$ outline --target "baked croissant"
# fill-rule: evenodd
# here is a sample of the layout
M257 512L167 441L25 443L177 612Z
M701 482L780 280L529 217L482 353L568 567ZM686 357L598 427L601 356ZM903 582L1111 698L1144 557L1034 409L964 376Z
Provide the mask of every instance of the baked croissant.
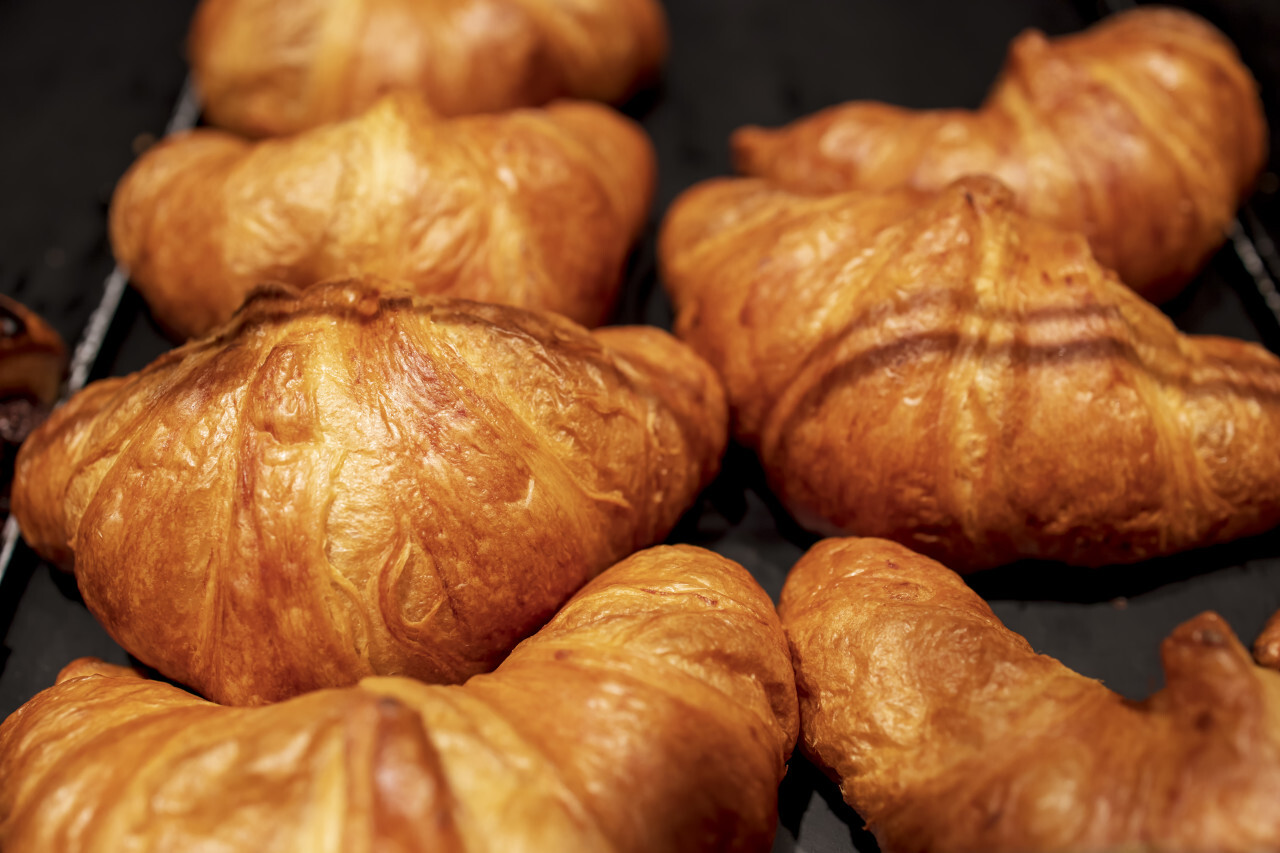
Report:
M1009 192L989 178L967 178L930 198L909 190L805 198L752 180L715 181L692 190L674 204L659 243L665 278L677 307L676 332L710 361L724 379L740 437L757 448L774 489L798 519L812 527L894 539L966 571L1033 557L1091 566L1135 561L1268 530L1280 519L1280 361L1258 346L1234 340L1180 335L1168 319L1092 260L1085 240L1020 215Z
M645 224L655 176L653 149L640 127L604 106L567 102L550 108L446 121L433 120L414 95L385 98L360 118L284 140L249 143L219 131L199 130L161 143L136 162L117 188L109 215L112 247L161 324L182 338L204 334L229 318L255 285L269 280L304 287L331 277L372 273L409 282L415 290L552 310L591 326L609 318L630 247Z
M1251 189L1267 158L1267 127L1256 84L1228 40L1199 17L1172 9L1140 9L1112 16L1081 34L1051 39L1031 29L1014 40L1002 73L980 110L912 111L869 101L834 107L779 130L743 128L732 139L737 169L809 191L880 190L903 186L937 191L965 174L993 174L1013 189L1022 212L1087 236L1097 258L1145 297L1156 302L1172 297L1193 277L1223 240L1238 205Z
M190 59L209 121L250 137L287 134L358 114L389 90L417 91L437 114L449 116L540 105L562 96L618 103L655 79L667 49L666 23L658 0L203 0L197 11L189 43Z
M459 300L379 294L368 280L322 284L300 294L286 287L259 291L218 334L165 354L139 373L90 385L32 435L18 457L13 510L29 543L47 557L74 560L75 577L88 607L122 647L162 673L223 704L257 704L378 674L450 683L491 668L591 577L624 556L663 538L717 469L728 429L723 394L711 369L675 339L654 327L612 328L591 334L558 316Z
M0 294L0 512L7 515L16 454L19 447L32 430L46 417L57 397L67 364L66 349L61 337L42 317L16 300Z
M1280 610L1270 618L1256 642L1254 648L1254 657L1260 665L1280 670Z
M56 400L66 366L66 347L58 333L39 315L14 299L0 295L0 401L9 398L21 398L42 406L50 406Z
M357 687L318 692L265 708L225 709L118 667L80 660L0 727L0 846L8 853L55 850L79 853L129 851L472 851L767 851L775 831L778 785L798 730L795 691L786 644L769 598L741 567L699 548L656 548L626 560L597 579L490 675L479 675L463 686L429 686L401 678L368 678Z
M846 801L866 820L884 851L1045 851L1049 850L1254 851L1280 849L1280 673L1255 666L1226 623L1215 613L1204 613L1179 626L1161 645L1166 686L1143 703L1133 703L1049 657L1035 654L1024 638L1003 626L985 603L950 570L891 541L847 539L822 541L795 565L783 591L780 610L795 665L801 712L801 748L839 782Z

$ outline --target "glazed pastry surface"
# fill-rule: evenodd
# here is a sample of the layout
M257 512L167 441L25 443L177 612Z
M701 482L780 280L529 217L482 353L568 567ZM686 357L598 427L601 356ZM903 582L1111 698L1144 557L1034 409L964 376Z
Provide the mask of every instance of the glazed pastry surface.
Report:
M1280 610L1269 621L1255 643L1254 650L1254 657L1259 664L1274 669L1280 670Z
M0 294L0 398L20 397L47 407L56 400L67 362L66 347L57 332L38 314L16 300Z
M1173 9L1140 9L1112 16L1080 34L1051 39L1036 31L1025 32L1013 42L1004 69L980 110L913 111L870 101L835 106L778 130L743 128L732 139L738 170L807 191L882 190L903 186L938 191L960 177L971 174L993 175L1013 189L1019 208L1029 215L1087 236L1097 258L1145 297L1158 302L1174 296L1223 242L1240 201L1249 193L1267 158L1267 127L1256 84L1227 38L1196 16Z
M613 309L629 250L646 222L656 171L652 146L640 127L605 106L565 102L548 108L446 121L433 119L415 95L387 96L359 118L283 140L250 143L218 130L199 130L162 142L142 156L121 181L112 200L110 227L113 250L162 326L181 339L204 334L228 319L255 285L273 281L303 288L331 277L371 274L408 282L417 293L434 293L556 311L590 327L605 322Z
M48 415L59 394L67 364L67 350L59 334L38 314L16 300L0 294L0 514L8 515L10 505L10 492L17 452L23 441Z
M792 569L779 606L795 665L801 712L801 748L838 781L845 797L888 851L1064 851L1068 850L1251 851L1280 848L1280 673L1254 665L1223 619L1206 612L1177 627L1161 646L1166 686L1142 703L1131 702L1051 658L1034 653L1024 638L1007 629L954 572L895 543L871 538L821 541Z
M375 281L350 280L297 290L263 290L220 332L168 353L139 373L91 384L35 432L19 454L14 505L26 539L43 555L71 563L87 606L122 647L167 676L225 704L261 704L323 687L346 686L367 675L403 675L434 682L457 682L492 667L591 577L633 551L662 539L717 469L727 436L724 397L712 370L676 339L650 326L588 331L555 315L458 300L378 293Z
M464 686L430 686L402 678L367 678L357 687L317 692L264 708L224 708L121 668L83 659L67 668L56 686L40 694L0 726L0 844L7 853L154 851L472 851L767 851L776 827L777 789L798 730L795 691L786 645L770 599L741 567L706 551L684 546L638 553L599 577L490 675L476 676Z
M662 7L657 0L204 0L198 8L189 43L191 63L211 123L253 137L288 134L358 114L388 91L414 91L438 114L450 116L541 105L561 96L618 103L655 79L666 53L667 33Z
M711 362L726 382L739 438L758 449L774 490L802 522L815 529L895 539L964 572L1033 557L1091 566L1131 562L1266 531L1280 520L1280 361L1257 345L1223 338L1187 336L1094 260L1084 239L1023 216L1007 190L989 178L967 178L932 196L909 190L803 197L755 180L719 180L693 188L673 205L659 242L664 279L677 307L676 332Z

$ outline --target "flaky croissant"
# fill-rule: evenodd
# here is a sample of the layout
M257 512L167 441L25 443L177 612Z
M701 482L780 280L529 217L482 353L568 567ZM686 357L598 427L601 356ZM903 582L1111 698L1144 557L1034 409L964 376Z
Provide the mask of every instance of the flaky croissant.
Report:
M640 127L604 106L566 102L545 109L444 121L433 120L413 95L386 97L360 118L288 139L249 143L219 131L200 130L160 143L134 165L116 189L109 218L113 250L161 324L182 338L203 334L228 319L255 285L269 281L305 287L330 277L373 274L410 282L415 290L556 311L588 326L605 322L613 306L629 249L645 224L655 176L653 149Z
M1147 298L1159 302L1176 294L1222 243L1237 206L1252 187L1267 157L1267 128L1256 84L1227 39L1203 20L1174 9L1141 9L1116 15L1080 34L1050 40L1032 29L1014 40L1001 76L980 110L912 111L869 101L833 107L777 131L744 127L732 139L738 170L809 191L880 190L904 186L937 191L963 175L983 173L996 176L1014 190L1021 211L1088 237L1097 259Z
M1280 611L1276 612L1265 625L1254 646L1254 656L1259 664L1275 669L1280 670Z
M794 566L781 596L780 611L793 656L801 709L801 748L839 781L845 799L866 820L884 851L1047 851L1051 850L1254 851L1280 849L1280 674L1254 665L1223 619L1206 612L1176 628L1161 646L1166 686L1143 703L1134 703L1032 649L1024 638L1003 627L987 605L950 570L891 541L847 539L822 541Z
M56 399L67 363L66 347L58 333L38 314L16 300L0 294L0 402L10 398L21 398L43 406L51 406Z
M153 851L471 851L613 851L768 851L776 824L777 792L797 730L796 696L787 648L769 598L740 566L698 548L654 548L628 559L598 578L491 674L476 676L464 686L430 686L399 678L367 679L355 688L314 693L266 708L225 709L118 667L80 660L0 727L0 845L7 853Z
M725 381L740 437L758 449L775 491L803 523L820 529L891 538L967 571L1033 556L1083 565L1129 562L1264 531L1280 520L1280 361L1256 345L1221 338L1184 336L1159 312L1092 260L1085 240L1016 213L1010 193L990 178L968 178L929 198L912 191L804 197L751 180L716 181L691 190L673 206L659 243L665 278L677 307L676 332L709 360Z
M87 605L121 646L162 673L224 704L257 704L375 674L454 682L490 668L589 578L627 554L663 538L716 470L727 437L724 396L710 368L674 338L652 327L612 328L592 334L555 315L451 299L379 294L368 281L323 284L299 294L287 288L259 291L220 333L166 354L138 374L91 384L32 435L18 456L14 512L28 541L46 557L73 561L77 582Z
M666 23L658 0L203 0L197 11L189 43L191 61L205 110L213 123L248 136L284 135L358 114L389 90L409 90L418 93L436 113L449 116L541 105L561 96L619 102L655 79L666 52Z
M66 347L58 333L39 315L16 300L0 294L0 514L8 515L10 491L17 450L28 435L48 414L57 397L67 365Z

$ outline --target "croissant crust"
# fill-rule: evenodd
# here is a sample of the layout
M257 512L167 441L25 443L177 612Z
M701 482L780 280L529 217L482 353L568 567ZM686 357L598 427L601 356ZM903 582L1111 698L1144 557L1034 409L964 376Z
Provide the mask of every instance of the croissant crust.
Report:
M247 136L288 134L358 114L389 90L415 91L438 115L451 116L541 105L561 96L618 103L655 79L666 52L666 23L658 0L203 0L196 13L189 44L191 63L210 122Z
M968 178L931 197L910 190L803 197L751 180L710 182L689 192L673 206L660 240L664 277L677 307L676 332L709 360L725 380L740 437L757 447L774 489L801 521L815 528L894 539L966 571L1034 557L1085 565L1131 562L1265 531L1280 520L1280 361L1257 345L1222 338L1188 336L1094 261L1084 240L1016 213L1009 191L988 178Z
M59 335L43 318L16 300L0 295L0 399L7 397L23 397L45 406L51 405L56 399L67 361L66 347ZM6 433L5 440L12 440Z
M980 110L915 111L864 101L834 107L775 131L744 127L733 137L734 157L740 171L808 191L881 190L902 186L937 191L967 173L994 175L1013 189L1020 209L1034 217L1086 235L1098 260L1148 299L1160 302L1178 293L1222 243L1237 207L1252 187L1267 157L1267 127L1256 85L1227 38L1197 16L1174 9L1138 9L1110 17L1083 33L1049 40L1037 31L1025 32L1014 41L1000 77Z
M123 178L113 198L110 217L112 248L162 325L182 339L203 334L228 319L255 285L272 281L306 287L331 277L371 274L408 282L413 290L555 311L590 326L608 320L619 288L628 251L646 222L656 169L651 143L638 126L605 106L564 102L545 109L444 121L434 120L414 95L386 97L358 119L285 139L252 144L220 131L200 130L163 142L146 153Z
M225 850L319 851L616 851L766 851L776 827L777 788L797 732L796 697L787 649L770 600L741 567L698 548L656 548L626 560L597 579L490 675L478 676L462 687L430 686L402 678L366 678L358 687L317 692L264 708L223 708L117 667L80 660L0 727L0 844L8 853Z
M1254 665L1225 622L1214 613L1204 613L1177 627L1161 646L1166 686L1144 702L1134 703L1030 648L1025 639L1003 626L980 597L943 566L888 541L847 539L820 542L793 568L782 595L780 611L795 665L801 712L801 748L838 780L845 798L864 818L885 851L1025 851L1054 850L1253 851L1280 848L1280 673Z
M125 649L166 675L222 703L255 704L376 674L455 682L491 667L589 578L625 555L663 538L716 470L726 439L724 396L711 369L671 336L652 328L613 328L592 334L555 315L457 300L379 294L370 280L324 284L300 294L288 288L260 291L219 334L173 351L135 375L91 384L35 433L19 454L13 509L29 542L44 555L73 560L77 581L88 607Z

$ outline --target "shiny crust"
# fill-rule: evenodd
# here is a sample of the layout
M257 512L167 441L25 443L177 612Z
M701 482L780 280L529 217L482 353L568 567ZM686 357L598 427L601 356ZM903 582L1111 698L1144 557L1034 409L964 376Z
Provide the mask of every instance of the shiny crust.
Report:
M607 321L620 286L627 253L646 222L657 168L651 144L639 126L606 107L585 103L559 103L546 109L447 121L434 120L415 96L388 96L358 119L284 140L250 143L219 131L197 130L150 149L126 174L113 197L109 223L113 250L163 326L182 339L203 334L228 319L255 285L271 281L306 287L330 277L370 274L411 282L413 290L557 311L588 326Z
M1258 664L1274 669L1280 670L1280 610L1272 616L1255 642L1254 651L1254 657Z
M0 398L12 396L28 397L46 406L51 405L57 397L67 362L66 347L57 332L40 316L16 300L0 294Z
M1192 14L1170 9L1141 9L1113 16L1078 35L1049 39L1037 31L1026 31L1013 42L1003 72L980 110L912 111L869 101L836 106L776 131L744 127L732 139L738 170L810 191L880 190L903 186L937 191L965 174L992 174L1013 188L1023 212L1087 236L1098 259L1148 299L1159 302L1178 293L1222 243L1238 205L1249 192L1267 157L1267 128L1255 82L1226 37Z
M376 674L454 682L490 668L592 576L627 554L662 539L717 469L728 427L723 392L710 368L671 336L652 328L614 328L594 336L561 317L466 301L376 293L373 281L324 284L300 294L288 288L260 291L219 334L173 351L135 375L89 386L41 427L18 456L13 509L29 542L44 555L74 561L78 585L89 608L123 647L162 673L224 704L258 704Z
M779 606L795 665L802 720L801 748L840 783L845 798L869 824L884 851L1014 851L1071 850L1249 851L1280 848L1280 674L1253 665L1226 623L1214 613L1204 613L1176 628L1161 646L1166 687L1142 703L1130 702L1051 658L1035 654L1023 638L1004 627L977 594L941 565L885 540L847 539L820 542L792 569Z
M450 116L540 105L562 96L618 103L655 79L666 53L667 33L662 7L657 0L204 0L198 8L189 43L191 62L210 122L250 137L287 134L356 115L388 91L405 90L416 92L440 115Z
M1256 345L1228 339L1180 335L1168 319L1092 260L1085 240L1017 214L1008 191L990 179L970 177L929 198L910 191L804 197L751 180L716 181L694 188L674 204L660 239L664 278L677 306L676 332L711 362L725 380L740 437L758 448L774 489L801 521L820 530L892 538L965 571L1037 556L1086 566L1130 562L1261 532L1280 522L1280 361Z
M320 851L614 851L767 851L775 831L778 787L797 732L796 700L790 662L778 619L767 596L741 567L709 552L687 547L651 549L620 563L586 588L543 630L520 646L496 672L458 687L427 686L406 679L370 678L354 688L318 692L265 708L233 709L211 705L181 691L99 662L80 661L0 727L0 845L9 853L56 850L72 853L208 850Z

